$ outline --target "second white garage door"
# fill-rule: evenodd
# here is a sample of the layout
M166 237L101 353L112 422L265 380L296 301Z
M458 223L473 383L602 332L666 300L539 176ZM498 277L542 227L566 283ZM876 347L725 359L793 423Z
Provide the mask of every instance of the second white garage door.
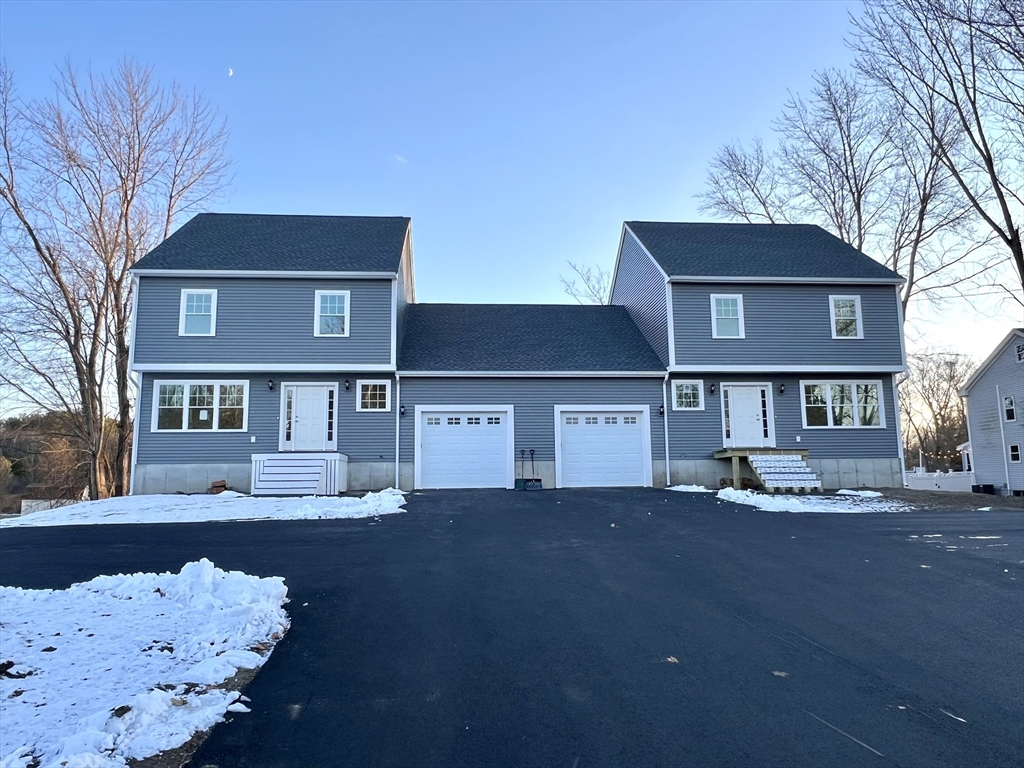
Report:
M557 484L561 487L642 486L650 484L650 439L645 410L572 410L557 408L555 415L559 442L556 463Z
M514 485L510 448L512 429L511 410L429 410L425 408L418 413L416 457L416 488L508 488Z

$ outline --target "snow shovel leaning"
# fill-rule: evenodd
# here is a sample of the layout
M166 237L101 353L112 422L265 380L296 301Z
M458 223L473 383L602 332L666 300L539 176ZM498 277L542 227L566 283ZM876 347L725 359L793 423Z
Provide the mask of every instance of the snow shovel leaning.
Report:
M542 480L536 476L534 457L535 452L534 449L530 449L529 452L531 456L531 473L532 477L525 479L524 483L525 487L525 490L542 490Z
M519 475L515 480L515 490L526 490L525 467L525 450L521 448L520 470Z

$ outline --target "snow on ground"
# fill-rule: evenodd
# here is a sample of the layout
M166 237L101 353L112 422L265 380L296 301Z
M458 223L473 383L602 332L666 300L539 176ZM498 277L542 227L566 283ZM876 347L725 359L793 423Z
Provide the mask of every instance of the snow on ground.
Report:
M207 494L187 495L176 494L128 496L81 503L0 521L0 527L18 527L138 523L170 523L272 519L323 519L375 517L380 515L403 512L404 494L394 488L357 497L253 497L229 491L214 495Z
M213 727L229 711L247 711L236 693L209 687L221 683L241 668L256 669L265 661L273 644L287 631L290 622L283 608L287 591L282 577L260 578L239 572L224 572L205 559L185 565L179 573L102 576L63 590L29 590L0 586L0 721L0 767L9 768L32 765L95 768L126 765L126 759L146 757L183 744L193 733Z
M836 495L845 496L849 496L865 498L879 498L883 495L881 492L868 490L859 490L841 489L836 491Z
M710 492L710 490L703 486L697 485L684 485L686 484L670 487L667 490L683 492Z
M860 513L903 512L911 509L908 505L895 501L885 501L875 498L866 498L859 496L811 496L772 495L728 488L724 488L716 494L719 499L753 506L763 510L802 513Z

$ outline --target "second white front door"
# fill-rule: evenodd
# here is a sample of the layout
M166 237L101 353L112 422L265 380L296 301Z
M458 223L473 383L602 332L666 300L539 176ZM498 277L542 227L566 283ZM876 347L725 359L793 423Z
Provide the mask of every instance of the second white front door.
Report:
M296 451L325 451L328 441L328 386L312 386L296 385L288 387L285 394L286 398L291 400L291 415L290 434L290 449Z
M723 398L725 447L772 447L774 443L774 429L770 385L725 385L723 389Z

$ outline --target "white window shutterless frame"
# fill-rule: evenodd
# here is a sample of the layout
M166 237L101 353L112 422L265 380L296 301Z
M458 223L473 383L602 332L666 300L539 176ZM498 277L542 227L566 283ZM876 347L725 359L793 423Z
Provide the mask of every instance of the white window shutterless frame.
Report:
M712 338L719 339L745 339L745 332L743 298L742 294L711 294L710 299L712 330Z
M333 291L317 290L315 294L314 319L314 337L348 337L350 333L350 291L344 290Z
M178 336L216 336L217 293L217 289L182 289L180 300L179 327Z
M860 295L829 295L829 303L832 339L864 339L864 334Z

